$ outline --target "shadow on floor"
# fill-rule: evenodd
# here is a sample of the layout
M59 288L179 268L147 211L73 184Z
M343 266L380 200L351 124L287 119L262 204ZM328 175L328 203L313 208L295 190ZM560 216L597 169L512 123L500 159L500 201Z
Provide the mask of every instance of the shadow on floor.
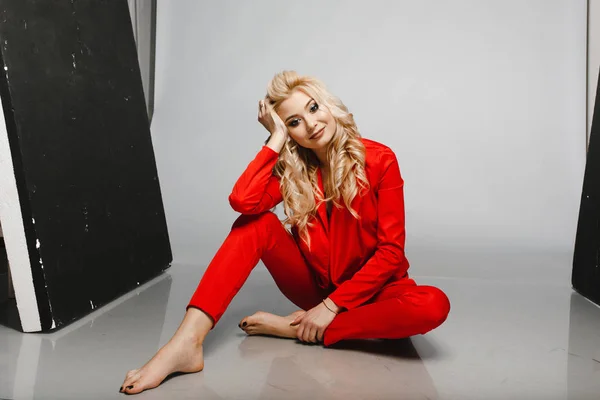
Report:
M263 336L247 336L238 347L241 359L253 363L271 363L258 398L368 398L374 393L383 398L395 398L400 392L404 398L421 398L436 399L438 394L432 379L411 339L385 340L347 340L327 348L317 345L309 345L289 339L280 339Z

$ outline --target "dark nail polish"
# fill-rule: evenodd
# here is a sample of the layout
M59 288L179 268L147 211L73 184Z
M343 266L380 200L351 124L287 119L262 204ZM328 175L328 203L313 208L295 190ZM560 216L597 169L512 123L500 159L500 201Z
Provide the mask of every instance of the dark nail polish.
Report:
M122 392L123 388L124 387L120 387L119 392L119 393Z
M131 386L127 386L127 389L133 389L133 385L129 385Z
M248 322L243 322L242 326L245 327L246 327L247 323Z

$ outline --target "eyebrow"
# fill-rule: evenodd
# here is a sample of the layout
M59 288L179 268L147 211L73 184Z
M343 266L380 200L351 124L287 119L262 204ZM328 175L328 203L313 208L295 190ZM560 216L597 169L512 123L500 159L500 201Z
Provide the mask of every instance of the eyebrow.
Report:
M288 120L292 118L297 116L297 114L294 114L292 115L285 119L286 124ZM315 100L313 98L309 98L311 99L306 103L305 108L313 101Z

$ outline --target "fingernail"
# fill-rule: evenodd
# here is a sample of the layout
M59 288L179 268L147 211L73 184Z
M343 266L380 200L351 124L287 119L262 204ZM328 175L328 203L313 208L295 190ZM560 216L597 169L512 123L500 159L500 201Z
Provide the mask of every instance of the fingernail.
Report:
M243 327L246 327L247 323L245 320L242 324Z
M127 389L133 389L133 385L129 385L131 386L127 386Z

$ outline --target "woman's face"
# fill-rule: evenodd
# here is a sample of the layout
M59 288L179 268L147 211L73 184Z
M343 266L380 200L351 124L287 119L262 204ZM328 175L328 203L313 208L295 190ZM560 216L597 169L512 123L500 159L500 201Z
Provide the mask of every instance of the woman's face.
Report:
M297 144L305 148L316 150L324 149L331 140L336 130L336 122L329 110L319 104L312 98L302 91L296 89L289 97L282 102L278 108L277 113L287 127L289 134Z

